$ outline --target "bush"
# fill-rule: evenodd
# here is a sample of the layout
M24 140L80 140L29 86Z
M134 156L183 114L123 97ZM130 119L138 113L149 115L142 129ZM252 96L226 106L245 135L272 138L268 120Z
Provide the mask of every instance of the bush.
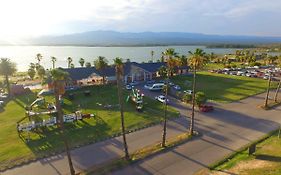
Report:
M196 105L200 106L206 103L207 99L207 98L204 92L197 92L195 95L195 101Z
M231 64L229 65L233 68L237 68L237 65L235 64Z
M187 103L191 102L192 98L192 95L187 93L183 93L185 94L182 96L182 101L186 103Z

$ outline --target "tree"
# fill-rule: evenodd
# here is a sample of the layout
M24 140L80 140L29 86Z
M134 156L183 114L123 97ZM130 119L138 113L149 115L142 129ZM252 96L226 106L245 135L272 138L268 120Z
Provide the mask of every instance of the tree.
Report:
M278 99L278 95L281 85L281 79L280 79L277 87L276 90L274 98L274 100L276 103Z
M271 73L269 73L268 84L266 95L264 105L265 109L266 108L268 107L268 103L269 93L271 85Z
M94 65L97 70L100 71L102 76L103 84L105 84L105 75L104 71L107 66L108 68L108 62L105 57L101 56L100 56L94 61Z
M151 60L153 63L154 52L152 49L150 53L151 53Z
M36 74L36 73L35 69L29 68L27 74L28 72L28 76L33 80Z
M278 95L281 85L281 77L277 87L274 98L274 100L276 103L278 99ZM281 65L281 55L279 55L279 56L276 61L277 61L277 65L280 69Z
M200 107L202 105L206 103L207 99L206 95L204 94L206 93L201 92L197 92L195 95L195 100L196 104Z
M74 60L70 57L67 58L68 64L68 68L72 67L71 66L71 64L73 61Z
M57 60L57 58L53 56L51 57L52 67L54 70L55 68L55 63Z
M188 60L186 56L185 55L181 55L179 58L180 64L180 66L186 66L188 64Z
M30 66L28 66L32 69L35 69L36 67L37 66L33 63L30 63Z
M91 63L90 62L86 62L85 65L85 67L90 68L91 67Z
M57 112L60 131L60 134L64 143L65 148L68 160L70 171L71 175L74 175L75 173L70 153L70 150L68 142L65 134L65 130L63 118L63 113L60 102L60 96L64 94L65 86L65 82L68 76L68 73L60 69L53 69L52 68L51 73L52 82L54 86L54 90L55 100Z
M168 85L168 79L170 74L169 69L165 68L167 67L161 66L159 70L159 74L161 78L165 79L166 81L165 85L163 89L165 94L165 99L167 99L169 87L168 88L169 83ZM167 102L163 103L164 107L164 121L162 135L162 141L161 146L164 147L166 146L166 142L167 128Z
M124 69L122 59L117 57L117 58L114 59L114 61L116 72L117 84L118 94L118 98L120 110L121 124L122 131L123 143L125 156L126 160L129 160L129 155L127 143L126 138L125 128L124 117L124 113L123 100L124 102L123 95L123 88L122 90L123 84L123 79Z
M84 67L85 60L82 58L80 58L79 63L81 67Z
M182 97L182 101L186 103L190 103L192 100L192 95L188 93L184 93L184 95Z
M175 70L176 67L179 66L180 63L178 59L178 55L173 48L168 48L170 49L166 49L166 50L163 54L164 57L166 62L167 62L167 66L168 72L171 74L168 76L173 76L173 74Z
M13 75L16 71L16 64L12 62L7 58L1 58L0 63L0 75L3 75L5 77L6 87L7 85L8 96L10 96L11 95L10 88L9 76Z
M43 66L40 66L37 71L37 73L40 79L43 80L44 76L45 76L46 72Z
M189 60L189 66L192 68L193 72L193 84L192 105L192 109L190 125L190 129L189 131L191 135L193 135L194 127L194 113L195 103L196 85L196 73L198 69L202 68L205 62L205 57L204 59L205 52L201 49L197 48L194 52L189 51L189 53L191 56L191 58Z
M72 62L70 65L70 68L74 68L75 66Z
M37 60L39 65L40 65L40 63L43 57L39 52L38 54L37 54L35 59Z

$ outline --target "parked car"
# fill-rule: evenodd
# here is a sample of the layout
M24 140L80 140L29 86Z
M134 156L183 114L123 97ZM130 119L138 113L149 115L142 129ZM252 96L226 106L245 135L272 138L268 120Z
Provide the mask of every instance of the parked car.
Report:
M166 103L164 102L169 103L169 99L166 99L164 95L158 95L160 96L156 96L155 99L162 103Z
M146 84L153 84L157 81L153 80L150 80L146 81Z
M143 87L152 91L156 91L161 90L164 88L164 83L156 83L152 85L146 85Z
M244 71L238 71L237 74L238 76L242 76L246 74L245 73Z
M129 83L129 85L134 86L139 84L140 83L136 81L132 81L134 82Z
M172 82L169 82L170 87L171 86L172 86L176 85Z
M214 110L213 106L209 105L201 105L199 108L200 111L203 112L209 112Z
M182 88L178 85L173 86L174 89L178 91L182 90L180 89Z
M0 101L0 107L3 107L4 105L4 101Z
M184 90L183 92L188 94L192 94L194 92L191 90Z
M134 87L132 85L128 84L124 87L128 90L130 90Z

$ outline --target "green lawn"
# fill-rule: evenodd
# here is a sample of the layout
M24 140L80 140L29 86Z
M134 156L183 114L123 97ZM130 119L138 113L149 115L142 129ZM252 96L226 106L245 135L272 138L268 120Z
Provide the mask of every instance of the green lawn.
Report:
M235 174L252 175L280 175L281 173L281 138L277 138L277 132L276 134L267 139L261 143L257 145L257 151L254 155L250 156L248 156L248 154L247 150L237 154L236 156L231 159L227 162L215 168L215 170L224 171ZM215 174L220 174L220 173L216 171L212 174L217 175Z
M197 75L197 91L201 91L205 92L209 100L220 102L230 102L242 99L265 91L267 87L267 81L262 79L245 77L243 76L235 76L205 72L199 72ZM180 85L184 89L182 90L188 89L192 89L192 76L181 75L183 76L177 76L172 78L172 81L176 84ZM273 83L273 86L277 85Z
M18 134L16 128L16 122L25 116L25 112L24 107L32 102L36 98L35 94L26 95L20 96L11 101L5 106L4 110L0 112L0 169L12 162L14 163L22 161L28 158L38 157L54 151L63 149L63 145L59 136L58 129L55 127L51 127L40 129L35 133L30 134L31 141L27 143ZM117 93L116 86L103 86L86 88L90 90L92 95L89 97L84 97L83 90L75 91L75 98L72 102L66 97L64 100L64 113L71 113L75 111L79 104L83 112L92 113L96 114L96 118L87 119L73 123L66 124L67 136L72 146L83 144L95 140L101 139L120 132L120 115L118 107L114 107L110 109L106 109L102 106L97 105L97 103L114 105L118 104ZM144 111L140 113L136 111L134 106L130 103L125 103L125 123L127 129L134 129L155 122L162 120L162 105L156 101L146 98L145 99ZM174 117L179 114L173 109L169 108L169 117ZM54 101L53 96L47 96L46 99L49 102ZM23 134L22 137L26 138L27 134Z

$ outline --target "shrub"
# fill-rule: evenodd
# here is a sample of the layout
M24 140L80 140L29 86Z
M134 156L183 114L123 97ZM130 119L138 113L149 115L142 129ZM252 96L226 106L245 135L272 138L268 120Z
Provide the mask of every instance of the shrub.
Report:
M207 99L207 98L204 92L197 92L195 95L195 99L196 105L200 106L206 103Z
M192 98L192 95L187 93L183 93L185 94L182 96L182 101L186 103L187 103L191 102Z
M232 68L236 68L238 66L235 64L231 64L230 65Z

